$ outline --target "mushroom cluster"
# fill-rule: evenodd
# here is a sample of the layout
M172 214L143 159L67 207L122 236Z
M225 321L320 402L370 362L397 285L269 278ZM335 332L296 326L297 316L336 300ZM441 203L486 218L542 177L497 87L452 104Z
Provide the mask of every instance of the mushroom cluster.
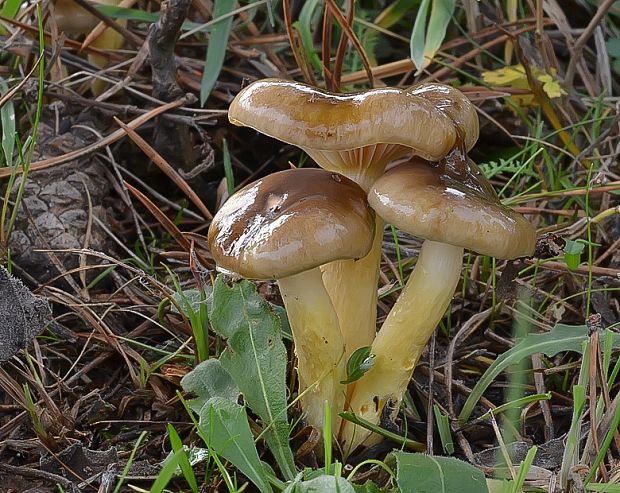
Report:
M220 268L257 279L278 279L293 331L303 408L309 425L321 428L324 399L328 401L334 411L349 410L371 423L378 423L388 402L396 412L421 352L448 307L460 276L464 249L506 260L533 254L536 230L520 215L502 205L486 178L466 155L478 139L479 129L475 108L460 91L441 84L422 84L405 89L383 88L352 94L334 94L292 81L269 79L250 84L236 96L229 109L230 122L248 127L303 149L323 170L299 169L276 173L234 194L217 214L208 234L213 255ZM376 328L377 290L384 222L425 240L416 267L377 335ZM369 431L336 418L331 425L345 454L372 440ZM351 354L361 347L370 346L374 365L357 381L345 387L344 367Z

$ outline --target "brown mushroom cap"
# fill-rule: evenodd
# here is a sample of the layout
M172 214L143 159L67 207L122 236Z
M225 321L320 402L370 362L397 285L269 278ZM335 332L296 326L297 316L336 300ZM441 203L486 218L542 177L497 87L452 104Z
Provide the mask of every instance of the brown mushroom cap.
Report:
M274 138L303 148L330 151L349 150L377 144L388 144L401 145L414 150L418 154L429 160L438 160L452 149L457 140L457 133L451 118L443 111L435 107L435 103L428 98L395 88L380 88L352 94L334 94L296 82L276 79L266 79L254 82L243 89L231 103L228 115L232 123L251 127Z
M533 255L536 236L535 229L523 216L502 205L496 197L487 193L487 187L482 185L476 186L469 180L457 180L449 169L433 166L418 159L414 159L388 171L374 183L369 194L369 203L381 217L406 232L422 238L463 247L478 253L503 259ZM477 175L473 172L470 179Z
M410 87L407 91L408 94L418 96L426 99L433 103L435 107L446 114L454 123L457 128L458 136L463 142L466 151L469 151L474 146L478 139L479 135L479 121L477 113L474 106L466 96L462 92L455 88L443 84L433 83L423 83Z
M279 279L303 272L335 260L360 258L366 255L371 247L374 231L374 214L367 203L365 193L357 184L343 176L319 169L293 169L272 174L247 186L233 195L216 214L209 228L208 240L213 257L219 267L248 278L267 279Z

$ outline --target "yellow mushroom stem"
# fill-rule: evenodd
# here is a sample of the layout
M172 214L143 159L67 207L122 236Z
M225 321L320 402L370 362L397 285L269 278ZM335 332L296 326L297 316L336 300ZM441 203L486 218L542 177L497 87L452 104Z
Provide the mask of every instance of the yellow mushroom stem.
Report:
M278 280L278 282L291 327L298 364L299 388L302 407L308 424L319 430L323 429L324 402L328 401L332 410L332 431L337 432L341 418L337 415L343 408L345 397L345 386L341 383L345 378L344 344L339 326L338 319L331 300L324 286L319 267Z
M350 404L350 410L358 416L374 424L379 424L384 409L387 403L397 412L416 364L434 330L444 314L452 298L461 273L463 251L462 247L426 240L423 245L416 266L400 296L387 317L372 346L371 352L374 356L374 365L357 383ZM359 445L369 441L370 431L347 422L342 425L340 441L346 456Z
M375 237L370 251L365 257L355 260L340 260L332 262L321 267L325 287L330 296L337 314L345 347L345 363L351 355L358 348L371 345L376 335L377 291L384 221L376 215Z

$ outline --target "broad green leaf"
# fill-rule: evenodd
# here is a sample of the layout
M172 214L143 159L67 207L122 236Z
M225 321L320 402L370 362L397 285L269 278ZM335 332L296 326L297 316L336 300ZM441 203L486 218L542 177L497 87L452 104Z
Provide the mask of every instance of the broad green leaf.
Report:
M425 454L394 452L397 463L397 484L402 492L413 493L488 493L485 477L482 471L467 463L451 457L430 456Z
M417 73L419 73L427 66L428 66L439 49L445 37L447 27L451 20L455 8L456 0L432 0L432 3L428 28L426 30L426 17L429 4L429 0L423 0L417 15L411 38L411 57L417 68Z
M219 360L213 358L202 362L198 365L181 379L181 385L186 392L190 392L198 396L188 402L189 407L198 414L206 402L213 397L221 397L236 403L240 395L240 391L234 382L230 374L222 366Z
M2 129L2 148L4 156L3 160L0 155L0 165L8 166L12 166L13 155L15 142L15 134L16 130L15 125L15 115L14 106L12 101L7 101L0 109L0 125ZM8 92L8 86L0 77L0 96Z
M353 483L353 487L356 493L401 493L395 489L386 489L378 487L373 481L369 480L362 485L354 484Z
M244 396L247 405L261 417L265 430L265 439L286 479L293 479L297 473L294 463L292 452L288 444L289 430L287 415L287 399L286 374L287 356L285 347L282 341L280 320L263 298L258 295L253 284L245 280L229 287L218 276L213 292L213 304L210 318L214 331L227 340L228 347L220 357L222 367L228 371Z
M353 487L347 480L342 477L330 476L324 475L308 481L296 481L288 485L282 493L355 493L355 489Z
M581 352L581 345L588 337L587 326L571 326L558 324L551 331L540 334L530 334L512 348L497 358L475 385L465 403L458 418L461 423L465 422L470 416L477 402L487 388L503 370L536 353L543 353L550 357L562 351L568 351ZM614 347L620 346L620 334L614 334Z
M202 304L206 304L208 310L210 309L211 301L211 286L205 286L204 295L201 294L200 290L194 288L185 290L180 293L178 292L174 292L171 297L180 307L185 315L189 317L196 313L198 313ZM178 313L177 307L172 303L171 312Z
M351 354L347 363L347 379L341 382L343 384L349 384L358 380L368 371L371 369L374 363L374 355L371 355L371 346L365 346L358 349Z
M256 449L253 436L248 423L246 409L242 406L223 397L213 397L207 401L201 411L199 424L200 435L214 452L232 463L263 493L272 491Z
M232 23L233 17L234 16L230 15L225 18L213 24L210 35L207 50L206 61L201 82L201 92L200 94L201 104L203 107L219 76L225 57L228 40ZM231 13L236 7L236 0L215 0L213 14L213 18L216 19Z

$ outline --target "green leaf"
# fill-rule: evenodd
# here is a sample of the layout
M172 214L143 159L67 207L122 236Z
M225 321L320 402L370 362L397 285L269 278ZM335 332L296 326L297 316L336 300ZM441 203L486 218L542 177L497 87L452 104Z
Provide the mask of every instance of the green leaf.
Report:
M199 431L201 436L213 451L233 464L263 493L272 491L256 449L252 433L248 423L246 411L244 407L225 398L219 397L213 397L205 404L200 413Z
M201 305L206 304L208 310L210 309L211 301L211 286L205 286L203 295L200 290L194 288L172 293L171 297L178 305L186 316L191 317L200 312ZM173 303L170 309L172 313L179 313L177 308Z
M371 355L371 346L365 346L358 349L351 354L347 363L347 379L339 383L349 384L358 380L368 371L371 369L374 363L374 355Z
M425 41L426 21L430 4L430 0L422 0L416 16L416 18L412 32L410 42L410 56L415 65L418 69L424 66L424 47Z
M609 56L615 58L620 58L620 38L615 37L617 38L611 38L606 41L606 45Z
M213 24L207 49L206 61L201 82L201 89L200 98L203 107L210 94L219 76L225 57L227 45L233 18L232 14ZM213 18L217 19L234 11L236 7L236 0L215 0L213 14Z
M324 475L308 481L296 481L289 484L283 493L355 493L355 490L351 484L345 479L343 477L329 476Z
M9 99L0 109L0 122L2 130L2 148L4 156L4 160L0 159L0 163L6 166L12 166L13 156L15 141L15 134L16 130L15 125L15 114L13 101ZM0 96L5 94L9 90L7 85L4 80L0 78Z
M426 30L426 18L429 4L429 0L423 0L417 15L411 38L411 57L417 68L417 75L427 66L428 66L439 49L445 37L447 27L451 20L455 8L456 0L432 0L432 4L428 28Z
M167 427L171 445L174 454L180 453L178 457L178 462L184 476L193 493L198 493L198 487L196 479L187 454L184 448L181 440L178 434L172 425L168 423Z
M243 394L247 404L262 420L265 427L265 439L286 479L293 479L297 473L291 449L288 443L289 431L287 416L287 395L286 378L287 356L285 347L282 341L280 321L266 301L258 295L254 284L244 280L229 287L218 277L214 286L211 319L213 329L222 337L227 339L228 348L220 356L222 367L228 371Z
M397 484L402 492L413 493L450 493L454 492L465 493L487 493L488 490L483 472L468 463L450 457L430 456L425 454L394 452L397 463Z
M487 388L503 370L536 353L543 353L550 357L562 351L568 351L581 352L581 345L588 337L588 330L586 326L573 326L558 324L551 331L540 334L530 334L512 348L497 358L475 385L465 403L458 418L460 423L464 423L470 416L477 402ZM618 347L620 343L620 334L614 334L614 347Z
M385 29L388 29L401 20L413 7L419 0L397 0L392 3L376 17L374 24Z
M354 484L352 485L356 493L401 493L395 489L385 489L378 487L373 481L369 480L362 485Z
M164 464L152 486L151 485L150 493L162 493L169 482L176 474L179 468L181 458L185 453L183 449L180 449L167 458Z
M581 255L585 247L585 243L571 240L566 240L566 244L564 248L564 258L567 265L571 270L575 270L581 262Z
M312 25L314 20L316 8L318 7L318 0L309 0L304 3L299 16L299 20L293 23L293 27L300 33L300 39L307 57L315 70L321 73L323 69L323 65L320 58L315 50L312 32Z
M433 404L433 409L440 437L442 443L442 447L444 452L450 455L454 453L454 443L451 435L451 431L448 416L443 415L439 407L439 406Z
M1 10L0 8L0 13L3 17L12 18L16 15L23 0L5 0L3 3ZM0 34L6 34L6 29L0 25Z
M233 402L237 402L241 392L233 380L231 376L222 366L219 360L213 358L202 362L198 365L190 372L184 376L181 382L183 389L187 392L195 394L197 397L187 402L191 409L198 413L210 398L217 397L225 398Z

